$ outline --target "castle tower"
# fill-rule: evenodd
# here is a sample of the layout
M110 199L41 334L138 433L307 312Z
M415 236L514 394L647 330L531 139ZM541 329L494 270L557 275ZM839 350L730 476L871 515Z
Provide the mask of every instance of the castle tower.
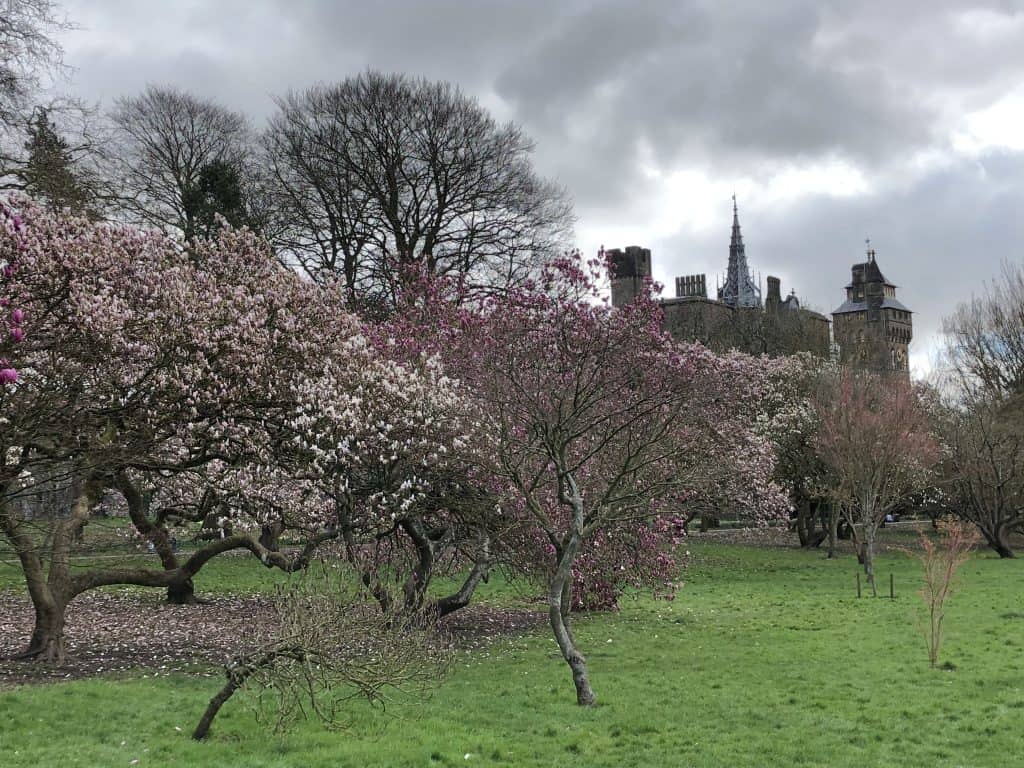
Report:
M764 301L766 312L770 314L777 314L782 303L781 294L781 282L779 278L772 276L767 276L767 294Z
M752 278L747 262L739 223L735 194L733 200L733 221L729 255L728 269L725 284L718 289L718 299L731 308L761 307L761 291Z
M620 307L630 303L644 290L645 283L652 278L651 250L634 245L621 249L614 249L603 252L612 269L611 289L612 307Z
M853 265L851 282L846 288L846 301L832 313L835 339L839 347L839 360L841 364L867 368L878 371L900 371L909 376L909 345L912 339L912 312L896 298L896 286L885 278L876 262L875 251L869 247L866 262Z

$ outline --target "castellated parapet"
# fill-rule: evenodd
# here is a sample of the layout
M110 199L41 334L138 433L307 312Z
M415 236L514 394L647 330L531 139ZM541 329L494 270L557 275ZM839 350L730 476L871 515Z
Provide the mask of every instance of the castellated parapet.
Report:
M775 277L767 277L768 290L762 306L761 290L754 282L747 261L734 198L732 232L725 283L719 287L716 299L708 298L706 274L693 274L675 278L675 297L660 302L664 315L665 329L676 339L682 341L698 341L715 350L738 349L755 354L791 354L801 350L825 356L829 354L831 344L829 319L823 315L802 308L794 292L783 301L781 294L781 281ZM611 289L613 306L620 307L633 301L652 277L651 250L638 246L604 252L613 270Z
M707 298L707 293L706 276L703 274L687 275L675 278L675 294L677 298Z
M645 284L652 279L652 262L650 249L634 245L621 249L613 249L604 253L612 268L611 290L613 306L622 306L631 302L644 290Z

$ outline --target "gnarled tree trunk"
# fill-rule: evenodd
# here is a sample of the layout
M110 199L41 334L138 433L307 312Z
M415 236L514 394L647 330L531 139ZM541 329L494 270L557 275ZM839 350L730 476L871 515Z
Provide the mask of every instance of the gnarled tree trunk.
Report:
M199 603L200 601L195 594L194 579L188 578L167 587L166 600L169 604L186 605L193 605Z
M281 656L288 656L292 658L302 658L301 651L290 649L276 649L265 652L253 654L233 660L225 666L226 681L223 687L212 698L192 734L193 739L199 741L206 738L213 721L223 706L251 677L263 668L271 665Z
M419 613L424 606L427 590L431 581L436 557L437 540L424 527L419 521L409 519L401 520L400 526L413 543L416 553L416 561L403 586L405 610L410 613Z
M63 665L67 659L64 629L67 606L70 600L63 590L54 591L49 586L45 586L41 594L39 590L31 590L35 612L35 621L33 631L26 650L18 658L28 658L57 666Z
M487 581L492 563L488 538L484 537L471 570L458 591L436 601L431 607L431 612L439 619L467 606L480 583Z
M796 505L796 512L795 525L801 547L806 548L815 545L815 514L809 499L803 496Z
M589 681L585 657L578 650L572 633L569 607L571 602L572 566L582 544L580 533L572 531L558 554L558 564L549 585L548 602L549 620L556 641L564 659L570 668L577 696L577 703L581 706L591 706L595 704L596 698Z
M491 562L488 537L483 538L472 569L457 592L431 602L427 602L427 594L437 561L439 549L451 542L451 530L427 530L418 520L403 520L400 525L413 542L417 555L416 562L403 587L405 612L418 613L424 621L433 622L468 605L478 585L488 579Z
M64 631L67 606L77 593L73 585L70 562L72 545L88 521L90 512L102 493L102 486L96 478L89 477L77 483L69 516L53 524L49 568L44 570L43 561L29 536L5 515L5 531L16 547L35 612L35 623L28 647L20 658L30 658L59 666L66 662L66 645Z
M162 567L167 571L175 571L180 567L170 535L162 522L152 522L149 517L149 500L128 477L125 473L120 473L116 479L116 484L126 501L130 517L135 528L153 547L161 562ZM173 582L167 589L166 598L168 603L182 605L200 603L195 594L194 581L190 578Z
M1000 558L1014 558L1015 554L1009 542L1009 529L1005 526L999 526L993 531L982 530L991 548L996 551Z

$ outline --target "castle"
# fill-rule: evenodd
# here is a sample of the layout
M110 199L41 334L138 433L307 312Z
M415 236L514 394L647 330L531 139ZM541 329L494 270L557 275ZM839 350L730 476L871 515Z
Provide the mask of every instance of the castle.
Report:
M912 335L912 312L895 298L896 286L886 280L875 261L875 252L869 248L867 262L853 265L851 283L846 288L846 301L832 313L833 323L824 315L802 307L794 292L782 299L780 279L768 275L766 296L754 280L748 265L734 196L732 229L726 278L713 299L708 296L705 273L675 278L675 297L661 300L666 330L677 340L698 341L717 351L736 349L753 354L786 355L806 350L821 356L838 355L839 363L883 371L909 371L908 350ZM652 278L651 250L638 246L602 251L611 266L612 306L619 307L632 301Z
M885 278L877 264L874 250L868 247L866 262L853 265L851 283L846 286L847 300L833 312L835 341L840 351L839 363L883 371L897 371L909 374L909 345L912 339L912 312L896 298L896 287Z

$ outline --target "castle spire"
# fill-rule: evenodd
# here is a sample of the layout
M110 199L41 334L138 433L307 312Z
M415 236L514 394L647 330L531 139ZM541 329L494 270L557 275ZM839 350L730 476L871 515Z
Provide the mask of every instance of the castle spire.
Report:
M743 247L742 236L738 216L737 202L735 192L732 197L733 205L733 218L731 239L730 248L730 260L734 251L743 252Z
M738 210L735 193L733 195L733 221L727 274L725 284L719 289L718 296L719 300L731 307L759 307L761 303L761 291L754 282L746 258L738 216Z

